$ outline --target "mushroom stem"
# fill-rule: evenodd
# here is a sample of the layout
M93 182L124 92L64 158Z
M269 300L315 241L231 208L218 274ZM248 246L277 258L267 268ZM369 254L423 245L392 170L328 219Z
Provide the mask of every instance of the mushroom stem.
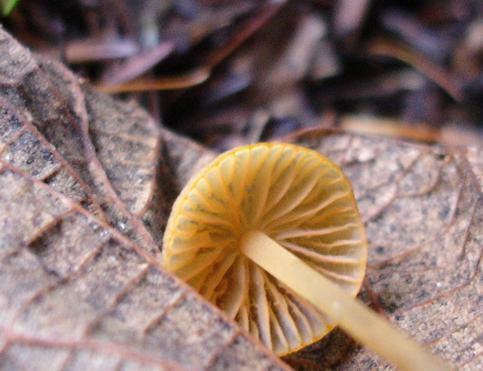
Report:
M314 305L322 312L329 317L334 324L339 326L361 344L377 353L397 367L407 370L446 370L450 368L445 364L384 319L376 314L325 277L313 269L293 254L262 232L252 231L244 234L240 241L240 248L243 254Z

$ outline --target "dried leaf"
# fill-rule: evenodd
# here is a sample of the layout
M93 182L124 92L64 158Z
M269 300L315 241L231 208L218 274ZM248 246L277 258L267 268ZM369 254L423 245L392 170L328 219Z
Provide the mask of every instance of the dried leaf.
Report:
M197 368L215 367L229 361L233 366L246 367L252 365L262 368L276 365L277 361L256 348L232 323L225 319L190 289L161 269L158 260L74 203L54 191L48 186L20 172L13 167L2 162L0 166L0 227L2 231L1 250L0 291L4 300L0 301L1 322L0 329L2 367L8 369L31 368L32 364L39 369L51 369L66 368L81 369L129 368L136 369L157 367L162 369ZM233 355L242 352L245 358L238 359Z
M118 226L127 235L142 244L147 251L155 252L159 249L141 221L134 213L142 211L150 199L154 187L159 141L158 131L153 121L143 112L127 105L121 109L117 103L107 97L92 96L91 105L86 104L86 95L90 97L93 93L83 91L77 78L59 63L43 60L39 55L35 61L27 49L22 49L15 41L6 39L0 53L14 57L25 64L25 73L18 73L18 80L7 80L0 94L19 110L23 111L25 116L31 117L32 122L42 134L58 151L79 175L88 184L106 212L111 223ZM132 156L133 146L137 149L139 163L134 166L123 160L128 152ZM99 152L94 144L94 140L103 143ZM10 70L5 69L0 75L10 76ZM99 105L92 104L96 100L103 103L102 110ZM115 142L117 146L107 147L109 141Z
M150 118L133 105L124 105L81 88L75 78L60 65L36 60L0 29L0 54L7 57L0 66L0 368L11 369L193 369L230 367L244 369L287 368L280 361L246 336L231 322L184 284L162 270L157 255L159 248L140 219L152 201L165 193L163 182L155 184L157 170L168 179L175 175L158 159L160 136ZM179 161L210 157L209 152L169 133L166 147L179 148L162 151L168 156L182 147L190 153L187 157L178 153ZM130 234L117 223L123 216L131 225ZM106 220L99 219L105 214L94 203L98 198L109 215ZM99 212L97 217L79 203ZM162 231L162 223L151 226ZM65 178L53 181L59 173ZM137 162L137 169L128 161ZM151 252L149 241L156 250Z
M60 154L27 119L6 100L0 96L0 106L4 109L0 113L0 158L26 172L35 178L44 182L63 194L77 202L104 219L104 215L95 199L90 188Z
M481 176L483 168L476 154L482 150L475 148L456 154L437 146L424 146L390 140L314 130L292 137L293 141L324 153L339 163L352 181L362 216L365 220L369 242L368 290L363 295L375 295L387 317L422 343L459 368L478 369L483 366L479 336L482 325L481 306L481 265L483 238L483 204ZM375 369L386 366L384 362L366 350L361 349L348 356L351 341L337 333L324 342L323 349L318 345L287 358L293 366L317 369L314 365L338 365L338 369Z

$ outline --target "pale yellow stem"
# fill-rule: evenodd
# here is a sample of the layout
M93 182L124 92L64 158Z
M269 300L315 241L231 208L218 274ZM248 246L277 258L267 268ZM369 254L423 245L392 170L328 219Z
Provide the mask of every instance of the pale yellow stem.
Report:
M240 242L240 250L249 258L264 269L321 310L333 323L339 326L361 344L375 352L397 367L406 370L449 370L450 368L391 324L344 291L334 283L313 269L293 254L262 232L255 231L244 234Z

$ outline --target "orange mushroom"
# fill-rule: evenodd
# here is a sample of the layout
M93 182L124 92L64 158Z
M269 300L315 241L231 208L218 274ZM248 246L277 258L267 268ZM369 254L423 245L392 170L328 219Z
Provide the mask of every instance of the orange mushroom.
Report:
M445 369L444 365L437 359L354 298L359 290L365 273L367 246L365 233L349 181L337 166L317 152L296 145L262 143L238 148L221 155L205 168L186 185L173 206L164 237L163 265L197 290L208 300L221 308L243 328L279 355L288 354L314 342L326 335L335 326L339 326L361 343L401 368L414 370Z

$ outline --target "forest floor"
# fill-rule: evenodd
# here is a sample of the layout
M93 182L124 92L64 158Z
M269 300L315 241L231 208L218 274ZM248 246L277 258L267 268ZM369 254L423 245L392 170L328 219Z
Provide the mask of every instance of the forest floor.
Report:
M113 0L21 1L10 14L2 19L2 24L17 38L36 52L60 59L99 90L138 100L159 122L216 150L223 150L237 145L280 137L297 130L318 126L455 146L481 143L483 136L483 7L481 2L460 0L411 2L355 0L254 1L198 0L169 1L151 0Z

